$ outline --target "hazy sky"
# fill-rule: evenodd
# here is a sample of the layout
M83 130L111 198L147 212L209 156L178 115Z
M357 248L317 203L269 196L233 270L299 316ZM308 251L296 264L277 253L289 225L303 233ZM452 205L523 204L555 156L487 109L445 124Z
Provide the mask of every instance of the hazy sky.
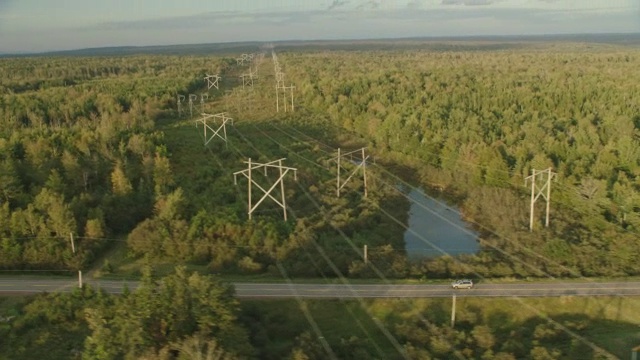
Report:
M153 45L242 41L270 41L300 39L350 39L434 36L542 34L640 32L640 0L171 0L0 0L0 53L27 52L130 45Z

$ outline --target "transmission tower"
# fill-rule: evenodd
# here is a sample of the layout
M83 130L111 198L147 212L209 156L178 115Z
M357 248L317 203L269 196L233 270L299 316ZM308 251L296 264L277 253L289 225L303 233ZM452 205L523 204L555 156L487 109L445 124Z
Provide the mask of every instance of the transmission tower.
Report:
M525 179L525 187L529 179L531 180L531 190L530 213L530 231L533 231L534 217L534 204L541 195L546 200L546 208L545 227L548 227L549 222L551 180L556 177L556 173L552 172L550 167L547 169L538 171L532 168L532 175L531 175ZM540 182L544 181L543 186L538 186L536 181Z
M276 81L276 111L279 112L280 108L280 90L283 94L283 98L284 112L287 112L287 91L289 91L291 103L290 110L292 113L294 110L294 100L293 93L295 88L296 87L292 85L288 87L284 85L284 74L281 70L275 51L272 50L272 57L274 64L274 69Z
M234 184L237 184L237 175L244 175L248 180L248 216L250 220L253 212L267 197L283 208L284 218L285 222L287 219L284 185L283 178L291 169L294 173L294 180L297 181L296 168L287 167L282 165L283 158L267 163L252 163L250 158L246 163L248 169L240 171L234 173ZM264 174L266 177L268 168L273 168L278 169L279 175L278 179L274 182L268 190L266 190L252 178L252 174L253 170L264 169ZM261 198L254 204L252 201L252 185L258 188L263 194ZM270 194L280 184L281 200L279 200Z
M279 112L280 106L280 98L279 94L281 90L282 90L284 94L284 87L277 84L276 87L276 108L277 112ZM283 101L284 99L284 95L283 96ZM285 105L286 107L286 103L285 101ZM285 111L286 113L286 108Z
M185 96L183 95L178 94L177 97L177 105L179 117L183 116L182 115L182 109L181 105L184 100L185 100Z
M203 94L205 93L201 94L200 99L201 109L201 113L204 113L205 111L204 107L205 103L205 100L208 100L208 94Z
M249 59L249 55L245 53L246 54L242 54L241 57L240 57L236 59L237 63L237 65L244 65L246 61L250 60Z
M193 104L194 100L197 100L198 96L195 94L189 94L189 101L190 113L190 117L193 118Z
M227 139L226 126L227 122L231 122L231 125L233 125L233 119L226 116L226 113L222 113L214 114L210 114L202 113L202 118L197 120L196 121L196 128L198 125L198 123L202 123L204 132L204 147L216 137L218 137L225 142L225 147L227 144ZM215 129L209 125L217 126L217 129ZM217 121L222 122L219 126L217 125ZM208 122L209 119L212 119L213 123ZM222 136L220 133L222 130Z
M283 87L284 87L284 73L280 72L278 67L276 70L275 74L276 82L276 88Z
M70 236L70 240L72 249L72 253L75 255L76 252L74 238L73 239L73 234L71 231ZM81 270L78 270L78 287L81 288L83 287L82 272Z
M251 60L253 56L250 57L250 55L245 53L240 56L242 57L236 58L237 65L244 65L245 63L246 62ZM252 53L251 55L253 55Z
M243 91L245 89L245 85L253 87L253 77L250 75L252 74L244 74L240 75L240 77L242 80Z
M218 91L219 89L218 83L221 78L221 77L217 75L219 74L211 75L207 74L205 78L204 78L207 82L207 86L209 91L212 87L215 87Z
M257 66L253 68L251 66L249 69L249 74L250 78L255 79L259 78L258 77L258 68Z
M286 99L287 91L288 89L290 92L290 96L291 102L290 111L293 112L294 110L294 100L293 93L295 89L295 86L292 85L288 87L283 87L284 98L283 100L285 106L284 107L284 111L287 112L287 103Z
M338 156L332 159L337 161L337 197L340 197L340 191L353 176L357 172L361 169L362 170L362 174L364 186L364 196L367 197L366 165L367 160L369 156L365 154L365 148L363 148L349 152L341 154L340 148L338 148ZM341 175L341 159L348 156L349 156L351 162L357 165L355 169L350 173L346 180L341 182L340 173ZM353 154L360 154L361 156L359 159L353 160Z

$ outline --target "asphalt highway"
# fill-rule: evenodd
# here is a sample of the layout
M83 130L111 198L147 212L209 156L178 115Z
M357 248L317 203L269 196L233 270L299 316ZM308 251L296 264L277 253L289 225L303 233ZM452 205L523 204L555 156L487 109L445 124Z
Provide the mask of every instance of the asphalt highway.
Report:
M476 284L473 289L464 289L456 290L447 285L356 284L314 284L260 283L233 283L238 297L243 298L314 298L318 299L353 298L428 298L457 296L478 297L545 297L568 296L640 296L640 282L557 282L546 281L527 283L506 283L496 284L484 283ZM79 286L77 280L65 279L5 277L0 279L0 295L37 293L42 292L67 292ZM121 293L126 286L132 291L140 284L136 281L112 280L91 280L84 282L96 288L101 288L111 293Z

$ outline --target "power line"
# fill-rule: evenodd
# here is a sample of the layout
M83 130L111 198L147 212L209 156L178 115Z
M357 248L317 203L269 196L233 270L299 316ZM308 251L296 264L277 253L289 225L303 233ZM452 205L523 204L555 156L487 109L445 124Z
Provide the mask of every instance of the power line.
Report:
M319 244L313 238L312 242L317 251L344 285L346 285L354 295L365 311L368 312L363 299L356 294L349 281L325 252ZM407 358L406 352L404 350L397 340L380 321L374 321L375 324L401 355L405 358ZM258 149L243 135L236 129L239 135L251 146L259 153L263 153ZM297 184L299 188L304 191L304 189L298 182ZM309 199L313 201L309 194L305 192L305 193ZM316 205L320 211L324 212L326 211ZM291 209L291 213L295 216L295 210ZM347 239L348 239L344 233L341 234ZM352 242L349 243L353 246ZM336 228L336 230L340 230Z
M587 219L600 220L604 220L602 219L586 213L579 208L558 202L558 204L566 207L570 211L577 211L580 215L589 217ZM313 138L306 134L301 132L294 127L288 127L294 131L301 136L304 136L314 142L322 146L330 148L330 146L323 143ZM386 173L393 176L396 180L405 184L412 187L414 187L405 181L392 174L382 167L378 166L378 168L382 170ZM481 227L483 230L488 231L496 235L495 231L490 229L489 227L483 225L476 222L472 222ZM621 228L622 231L636 235L640 235L630 229ZM279 128L272 123L270 125L286 134L282 129ZM558 186L567 188L563 183L558 182ZM607 226L611 227L612 226L619 228L613 224L606 222ZM302 141L300 139L294 136L289 134L290 136L298 141ZM437 201L440 205L444 205L437 200L430 198L435 201ZM448 206L445 206L450 210L455 211ZM504 183L511 186L511 183ZM468 171L463 168L462 171ZM328 151L324 151L325 153L329 153ZM374 162L373 164L375 167L376 165ZM503 236L497 235L501 238ZM319 150L323 151L322 149Z
M552 322L554 325L568 333L570 335L586 344L591 347L596 351L602 352L606 354L610 355L610 357L615 358L612 354L608 354L605 350L600 348L596 345L588 340L573 332L565 326L559 323L547 316L543 313L534 307L528 304L518 297L513 297L531 309L537 314L548 321ZM445 256L449 254L428 241L418 234L423 240L429 243L433 247L440 250ZM387 214L393 219L400 224L404 226L404 224L384 210L378 207L381 210ZM459 260L454 258L455 261L460 263L467 268L468 266ZM487 280L484 277L476 272L474 272L477 277ZM302 187L301 190L307 192ZM284 145L277 143L282 147ZM355 246L350 242L353 248ZM353 249L357 252L360 250ZM346 235L342 235L347 239ZM411 231L411 228L406 230ZM310 199L310 195L307 194Z
M465 165L456 169L457 172L462 172L473 175L471 168L490 169L494 173L502 173L512 180L508 181L503 178L497 178L483 173L483 177L490 180L498 185L510 188L516 191L521 191L515 184L524 180L526 178L520 174L482 164L466 161L458 157L454 158L450 157L421 148L420 152L432 155L432 158L447 159ZM562 202L563 198L561 197L557 204L563 206L568 210L578 212L583 216L587 216L591 219L605 220L600 217L585 213L582 209ZM562 182L557 181L557 186L572 194L578 192L578 188ZM612 223L607 221L606 223L618 228L622 231L631 233L640 236L639 229L631 229L620 226L620 224ZM428 163L437 168L440 164L432 162L435 160L429 160ZM294 128L290 128L303 136L308 136ZM313 139L327 148L329 146L321 143L317 140ZM358 135L352 133L354 136Z
M558 328L566 332L566 333L590 347L597 353L601 353L614 360L616 357L587 339L572 331L565 326L554 320L536 308L528 304L518 296L514 296L512 297L534 311L539 316L554 324ZM448 253L426 239L419 234L415 234L433 247L439 250L444 255L449 255ZM403 223L380 207L376 206L379 209L400 225L406 227ZM487 280L487 279L475 271L471 270L479 279ZM457 262L468 268L470 267L455 257L451 257ZM555 279L552 275L547 274L550 278ZM531 266L527 264L522 262L525 266ZM413 230L407 228L408 232ZM502 251L503 254L509 254L503 251ZM355 251L359 253L359 250ZM303 188L302 190L306 192Z

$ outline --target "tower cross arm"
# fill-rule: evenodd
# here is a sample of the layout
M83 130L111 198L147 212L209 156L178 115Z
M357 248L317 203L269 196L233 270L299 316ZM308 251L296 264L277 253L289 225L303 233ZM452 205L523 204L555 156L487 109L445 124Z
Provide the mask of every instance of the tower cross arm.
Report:
M364 150L362 149L367 149L365 148L359 148L361 149L354 150L350 152L342 153L338 156L336 156L330 159L331 160L336 160L339 158L340 158L356 153L360 153ZM368 159L368 156L367 157Z
M251 163L251 164L250 168L249 168L235 172L234 175L238 174L242 174L248 177L247 172L250 170L262 169L267 168L272 168L281 169L285 171L290 171L288 170L294 171L294 176L296 175L297 169L297 168L282 166L270 164L259 164ZM249 162L244 162L247 163Z

